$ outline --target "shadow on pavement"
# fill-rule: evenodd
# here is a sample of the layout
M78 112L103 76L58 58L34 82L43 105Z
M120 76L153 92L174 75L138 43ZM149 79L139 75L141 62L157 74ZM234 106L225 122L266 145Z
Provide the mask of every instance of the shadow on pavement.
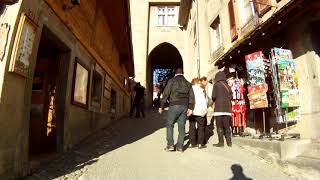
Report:
M125 145L133 143L151 134L160 129L165 127L165 113L160 116L156 110L150 110L146 112L146 118L125 118L117 121L111 124L106 128L98 132L91 135L77 145L73 147L70 151L64 153L56 159L52 161L41 169L30 176L24 178L27 179L44 179L63 178L61 177L67 178L76 179L87 170L87 166L94 163L98 161L98 157L121 147Z
M231 167L232 173L233 173L233 177L229 179L232 180L253 180L250 178L246 177L244 173L243 174L243 169L241 165L237 164L233 164Z

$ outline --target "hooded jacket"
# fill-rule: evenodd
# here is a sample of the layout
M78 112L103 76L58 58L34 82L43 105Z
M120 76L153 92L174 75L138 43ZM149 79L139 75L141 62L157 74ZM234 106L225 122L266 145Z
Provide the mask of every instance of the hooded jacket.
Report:
M231 104L232 92L226 81L226 76L224 72L220 71L216 74L215 79L215 83L213 87L212 94L212 99L215 103L215 107L214 112L216 114L231 115Z

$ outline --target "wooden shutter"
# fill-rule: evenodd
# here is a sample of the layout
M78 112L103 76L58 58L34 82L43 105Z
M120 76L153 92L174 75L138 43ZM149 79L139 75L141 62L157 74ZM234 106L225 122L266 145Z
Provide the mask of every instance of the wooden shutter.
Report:
M231 37L232 41L236 40L238 36L237 34L237 30L235 18L234 7L233 0L230 0L228 4L229 12L230 25Z
M256 0L254 1L255 3L258 14L261 17L262 16L271 9L270 0Z

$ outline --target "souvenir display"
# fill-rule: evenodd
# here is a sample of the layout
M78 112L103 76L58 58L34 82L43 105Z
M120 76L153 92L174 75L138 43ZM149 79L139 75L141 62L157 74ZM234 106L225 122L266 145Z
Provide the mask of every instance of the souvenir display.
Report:
M232 102L231 100L232 108L232 126L234 131L238 130L238 133L240 127L246 128L246 115L247 109L244 98L245 89L244 84L244 80L237 77L234 79L232 79L228 80L228 83L232 91Z
M274 91L275 97L277 101L276 114L278 117L278 122L282 122L289 121L296 121L300 119L299 102L298 77L297 79L296 66L295 62L293 59L291 50L277 48L273 48L271 52L271 62L273 73L272 77L274 85Z
M253 53L245 56L246 64L248 72L249 77L248 78L248 85L249 83L248 92L248 96L250 103L250 109L253 109L264 108L268 107L268 101L267 94L268 86L265 79L266 73L265 59L262 52L260 51Z

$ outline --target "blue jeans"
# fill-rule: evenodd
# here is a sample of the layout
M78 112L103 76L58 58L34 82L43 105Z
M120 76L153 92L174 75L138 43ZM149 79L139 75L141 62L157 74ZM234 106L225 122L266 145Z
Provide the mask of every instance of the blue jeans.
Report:
M174 144L173 135L173 131L175 122L178 122L178 130L179 134L178 137L177 148L183 148L184 141L185 135L185 127L187 116L187 110L188 110L187 106L181 105L172 105L174 106L170 106L168 111L167 118L167 145L173 146Z

